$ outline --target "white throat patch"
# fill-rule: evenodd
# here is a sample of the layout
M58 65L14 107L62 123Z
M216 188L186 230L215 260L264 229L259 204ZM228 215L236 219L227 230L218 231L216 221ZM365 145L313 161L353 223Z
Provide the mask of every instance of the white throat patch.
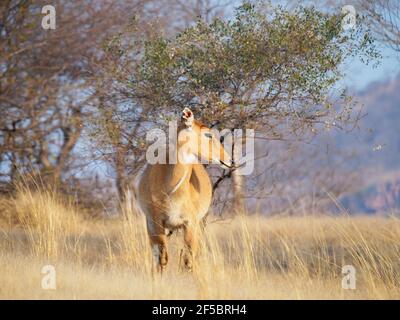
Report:
M170 195L176 192L180 186L181 186L185 179L187 175L187 172L185 172L185 174L180 178L178 182L174 187L168 194Z

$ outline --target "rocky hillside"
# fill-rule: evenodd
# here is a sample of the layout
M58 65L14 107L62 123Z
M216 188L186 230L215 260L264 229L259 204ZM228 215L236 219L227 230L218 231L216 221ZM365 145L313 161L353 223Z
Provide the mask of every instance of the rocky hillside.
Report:
M362 174L365 182L357 192L344 196L341 200L342 205L351 212L376 213L400 208L400 74L396 79L382 83L373 83L365 90L359 93L357 99L364 105L366 116L361 120L361 130L350 135L339 134L337 138L337 144L340 148L356 151L356 156L351 164L353 168Z

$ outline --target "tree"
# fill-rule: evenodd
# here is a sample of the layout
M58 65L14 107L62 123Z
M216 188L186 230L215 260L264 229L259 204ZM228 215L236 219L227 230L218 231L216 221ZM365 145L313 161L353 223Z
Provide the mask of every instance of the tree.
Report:
M400 3L395 0L366 0L362 1L357 1L358 9L366 16L377 39L387 45L398 53L400 52Z
M108 0L100 4L85 0L81 0L70 3L63 1L53 1L52 5L56 8L57 21L56 30L45 30L41 28L42 15L41 9L44 4L40 1L16 0L18 1L2 1L0 5L1 22L0 27L0 110L1 114L0 125L0 182L14 182L19 174L29 173L38 174L52 182L59 182L71 166L73 151L79 140L89 114L87 108L95 98L90 91L94 79L89 76L101 59L101 43L108 33L115 30L117 21L124 24L127 15L123 12L131 10L135 7L136 1L122 8L118 1Z
M246 2L237 9L233 20L226 21L218 18L209 23L199 20L196 24L169 38L156 33L142 42L133 29L125 35L121 34L110 43L109 51L114 57L116 74L109 91L109 97L117 96L132 108L130 113L120 112L127 108L115 108L109 116L119 120L119 126L137 123L139 130L133 140L141 144L147 129L155 125L162 125L186 106L191 106L207 125L215 124L218 128L253 128L267 133L268 139L283 139L286 133L300 137L317 133L319 128L327 126L343 129L357 120L352 110L353 104L345 91L340 93L341 104L333 105L331 98L333 89L343 75L341 67L348 59L357 55L363 57L367 62L378 57L372 38L361 22L355 28L344 33L341 27L342 14L329 14L320 12L314 8L299 7L290 12L280 7L270 8L267 15L260 13L255 5ZM236 181L238 169L227 173L223 171L222 176L234 178L235 197L240 199L244 182Z
M94 115L89 126L92 139L95 157L101 158L112 170L119 199L121 203L125 201L126 195L130 193L132 181L144 163L145 145L145 133L149 126L155 125L148 116L152 112L151 107L140 103L129 94L131 89L128 79L135 74L140 63L145 44L143 39L149 39L161 34L171 36L193 24L200 17L209 20L213 18L223 16L226 8L231 1L220 2L216 3L206 0L181 1L177 0L165 0L161 1L148 1L141 12L137 12L123 30L113 35L104 45L104 59L95 76L97 82L95 88L99 103L95 108ZM125 51L126 55L121 51Z

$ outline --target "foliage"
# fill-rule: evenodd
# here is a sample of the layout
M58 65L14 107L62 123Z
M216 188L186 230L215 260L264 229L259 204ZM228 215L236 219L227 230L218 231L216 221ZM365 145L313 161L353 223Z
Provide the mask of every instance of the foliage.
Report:
M148 106L151 110L147 114L148 120L159 121L160 115L169 116L187 106L194 108L208 124L217 123L221 126L231 128L251 127L269 129L269 134L279 136L279 128L282 123L289 124L293 132L300 133L297 129L313 127L317 122L340 127L352 121L352 104L346 92L341 92L342 105L338 108L333 107L330 95L343 75L343 64L358 55L365 62L375 61L379 56L368 30L360 23L352 30L344 32L341 26L342 15L323 13L314 8L299 7L292 11L288 11L281 7L271 8L267 15L260 12L257 5L245 3L236 9L235 18L225 21L217 18L211 24L198 19L196 24L169 38L158 34L140 44L136 41L133 47L143 45L144 49L139 58L132 64L132 42L119 38L110 49L122 64L125 74L124 95L138 102L139 106Z

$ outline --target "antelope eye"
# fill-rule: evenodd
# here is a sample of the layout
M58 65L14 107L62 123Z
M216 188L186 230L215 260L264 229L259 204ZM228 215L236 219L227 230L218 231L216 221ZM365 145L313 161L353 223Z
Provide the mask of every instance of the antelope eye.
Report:
M220 143L223 143L224 141L224 136L221 136L220 139Z
M204 136L210 139L212 138L212 134L210 133L204 133Z

